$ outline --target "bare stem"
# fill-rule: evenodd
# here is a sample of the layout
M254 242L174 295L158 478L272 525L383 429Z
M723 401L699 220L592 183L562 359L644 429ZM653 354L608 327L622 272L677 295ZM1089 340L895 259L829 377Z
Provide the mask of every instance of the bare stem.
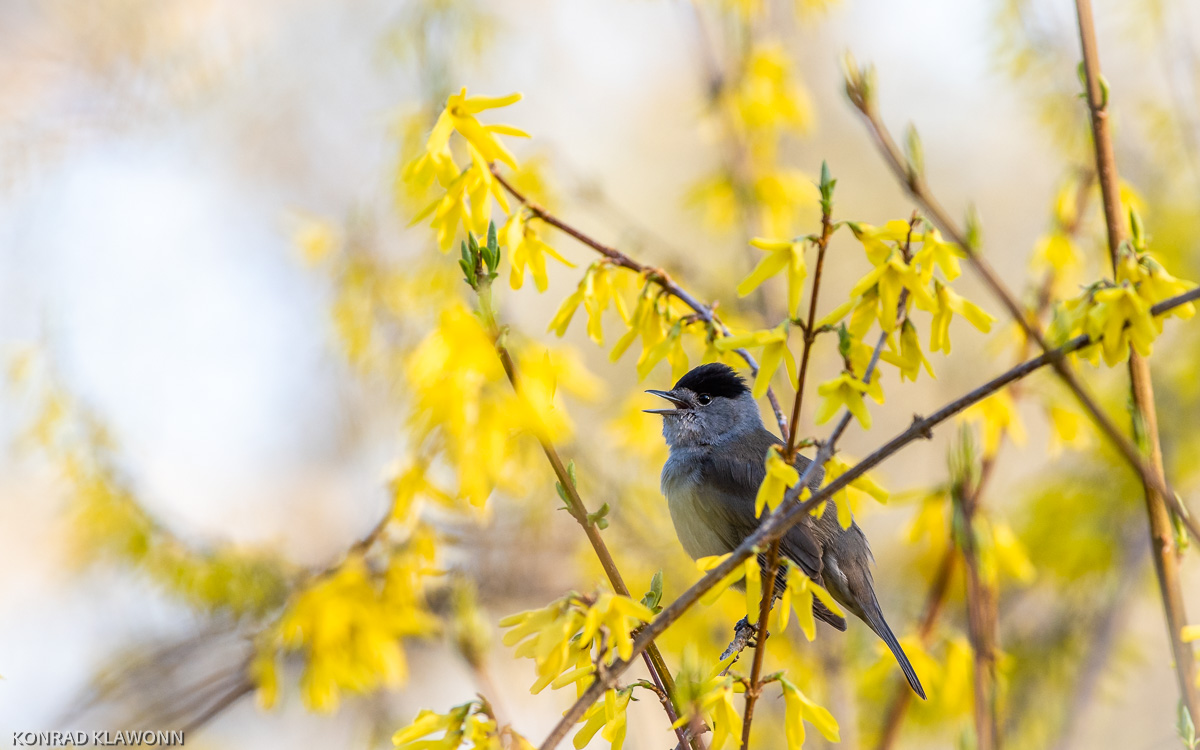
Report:
M1169 490L1143 478L1144 494L1149 519L1152 553L1163 605L1181 698L1193 719L1200 718L1200 694L1196 689L1195 662L1191 645L1182 640L1181 631L1187 621L1179 568L1169 511L1164 499ZM1100 183L1110 257L1115 272L1119 259L1120 248L1125 239L1125 217L1120 205L1119 180L1109 123L1107 86L1102 79L1090 0L1075 0L1082 51L1098 178ZM1136 434L1142 439L1147 459L1156 478L1165 476L1149 362L1130 348L1128 365Z
M857 464L816 492L804 503L792 503L786 512L770 516L726 558L673 601L651 622L640 631L634 641L633 652L636 656L672 625L710 589L763 546L779 539L815 507L915 440L932 438L933 428L1004 387L1049 364L1053 357L1062 357L1094 342L1086 335L1080 335L1063 346L1022 363L945 405L928 417L915 417L912 423ZM632 660L617 660L566 712L540 746L540 750L551 750L563 740L570 728L583 714L631 665ZM848 424L850 416L847 412L797 484L797 488L804 486L809 474L833 453L829 446ZM1150 310L1154 316L1161 315L1183 304L1200 299L1200 287L1157 304Z
M986 459L979 480L973 487L959 486L951 491L961 519L959 544L966 569L966 595L968 630L974 661L973 678L976 743L977 750L994 750L999 747L999 737L996 700L995 644L997 620L995 591L985 580L982 573L975 531L975 520L985 480L994 464L990 459Z
M501 186L540 220L561 230L584 245L605 256L613 264L644 275L669 294L677 298L694 311L701 320L713 326L725 336L729 336L730 332L715 313L713 305L705 304L673 280L664 270L643 264L613 247L604 244L558 218L536 203L531 201L500 173L494 163L491 167L492 173ZM767 395L782 434L788 434L788 425L777 397L772 389L768 388ZM758 373L758 362L745 348L734 350L747 364L753 374Z

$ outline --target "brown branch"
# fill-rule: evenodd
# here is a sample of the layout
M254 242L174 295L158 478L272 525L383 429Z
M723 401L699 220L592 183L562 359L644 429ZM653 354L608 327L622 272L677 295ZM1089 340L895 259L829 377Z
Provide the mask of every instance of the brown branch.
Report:
M779 539L815 507L914 441L932 437L933 428L1006 386L1049 364L1053 357L1062 357L1094 342L1086 335L1080 335L1057 349L1022 363L945 405L928 417L915 417L911 424L857 464L816 492L805 502L788 506L787 512L770 516L726 558L667 606L654 620L643 627L634 641L633 652L636 656L672 625L710 589L732 572L760 547ZM631 666L632 659L615 661L565 713L540 746L540 750L553 750L586 710ZM828 447L849 422L849 414L844 414L833 435L821 449L794 489L802 487L813 468L822 465L832 452ZM1200 299L1200 287L1157 304L1150 310L1154 316L1161 315L1181 305Z
M729 336L730 332L715 313L713 306L702 302L672 279L664 270L642 264L613 247L604 244L558 218L536 203L530 200L501 174L494 163L491 167L492 174L502 187L536 217L542 221L566 233L579 242L606 257L613 264L646 276L666 292L680 300L697 314L701 320L713 326L725 336ZM767 395L782 435L788 434L788 425L777 397L772 389L768 388ZM754 357L744 348L734 350L747 364L753 374L757 375L758 365Z
M539 435L538 440L565 494L567 510L584 531L615 593L630 598L630 592L596 524L591 518L571 476L553 444L547 439ZM510 353L501 341L501 332L496 323L490 299L490 281L481 281L476 288L485 317L490 325L495 348L507 377L514 389L518 389L518 375ZM650 642L639 652L657 687L671 697L675 692L674 680L656 644ZM671 703L669 699L662 704L681 746L689 745L689 738L682 727L674 727L678 717ZM693 736L690 745L695 750L702 750L702 741ZM486 278L480 269L477 273L478 278Z
M870 87L860 71L851 73L847 86L852 101L864 116L887 162L913 198L922 206L932 222L966 253L968 261L992 293L1020 326L1026 336L1036 342L1061 380L1065 383L1103 434L1149 486L1164 498L1195 540L1200 544L1200 523L1190 515L1161 473L1148 463L1134 444L1101 409L1063 357L1062 348L1051 348L1040 328L1029 320L1015 298L964 232L960 229L930 191L919 170L906 159L880 118Z
M995 648L997 621L995 591L984 579L980 569L979 552L975 535L975 518L979 507L985 475L981 472L981 477L974 487L956 486L950 492L962 523L954 524L961 530L958 541L967 573L965 582L968 628L968 633L973 655L973 680L976 744L977 750L994 750L999 747L997 711ZM993 461L986 461L984 467L989 475Z
M1164 500L1170 490L1143 477L1143 486L1151 539L1152 555L1159 586L1180 695L1192 718L1200 718L1200 697L1195 680L1195 661L1191 644L1182 641L1181 630L1187 623L1180 571L1169 510ZM1110 258L1115 273L1125 235L1125 217L1121 209L1118 176L1107 108L1108 92L1102 79L1090 0L1075 1L1087 88L1087 98L1093 134L1097 172L1101 190ZM1155 479L1165 476L1149 362L1130 347L1128 363L1135 433L1140 438Z

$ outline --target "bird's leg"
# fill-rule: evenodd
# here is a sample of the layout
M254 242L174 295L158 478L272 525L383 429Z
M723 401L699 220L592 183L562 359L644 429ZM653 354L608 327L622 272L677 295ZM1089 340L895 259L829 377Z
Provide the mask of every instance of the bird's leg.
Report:
M736 623L734 637L729 645L720 657L722 661L728 658L732 655L738 654L748 646L746 645L757 647L757 637L758 630L757 626L749 623L747 619L744 617Z

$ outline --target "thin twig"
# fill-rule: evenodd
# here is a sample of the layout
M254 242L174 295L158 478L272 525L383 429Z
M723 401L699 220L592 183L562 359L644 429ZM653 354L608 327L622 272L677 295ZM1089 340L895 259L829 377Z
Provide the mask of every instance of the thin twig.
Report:
M1169 489L1144 477L1143 487L1148 516L1152 550L1181 699L1194 719L1200 718L1200 698L1195 679L1195 661L1191 644L1183 641L1181 632L1187 621L1179 567L1170 515L1164 498L1170 494ZM1111 263L1115 274L1125 236L1125 217L1120 205L1119 180L1109 123L1107 86L1102 79L1090 0L1075 0L1083 59L1098 178L1100 183ZM1154 479L1165 476L1149 362L1130 347L1128 365L1135 423L1134 431L1141 439Z
M655 283L667 293L677 298L690 308L705 322L713 326L725 336L730 336L730 331L715 313L712 305L705 304L673 280L664 270L643 264L613 247L602 243L563 221L535 202L531 201L500 173L494 163L491 167L492 174L502 187L536 217L547 224L559 229L586 246L603 255L613 264L643 275ZM777 397L772 389L768 388L767 395L782 435L788 434L788 425ZM758 362L745 348L734 350L747 364L753 374L758 375Z
M966 571L965 581L968 633L973 655L973 668L974 713L977 750L996 750L999 745L999 738L996 704L995 644L996 630L995 593L982 574L974 524L982 489L982 472L981 479L972 487L956 486L950 491L961 521L955 524L960 530L958 541Z
M785 513L770 517L726 558L673 601L639 632L633 643L633 654L638 655L698 601L702 595L731 573L759 548L780 538L814 508L864 474L916 440L932 438L933 428L1004 387L1049 364L1053 357L1063 357L1092 343L1088 335L1080 335L1063 346L1025 362L946 404L928 417L915 417L910 425L854 466L817 491L803 503L795 504ZM631 660L617 660L570 707L540 746L540 750L553 750L583 714L631 665ZM1150 310L1154 316L1161 315L1181 305L1200 299L1200 287L1157 304ZM825 452L833 437L818 452L817 457L801 477L796 487L803 487L810 472L830 456ZM849 422L849 414L844 414L833 434L839 436Z

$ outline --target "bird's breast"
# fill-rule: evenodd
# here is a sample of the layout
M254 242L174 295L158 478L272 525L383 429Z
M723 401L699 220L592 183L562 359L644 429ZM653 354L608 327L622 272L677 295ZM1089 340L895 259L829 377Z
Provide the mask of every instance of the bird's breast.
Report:
M702 494L704 490L697 470L698 462L673 452L663 469L661 488L666 499L676 533L686 552L694 559L709 556L725 554L733 550L713 529L710 523L718 519L709 518L712 509L704 502Z

